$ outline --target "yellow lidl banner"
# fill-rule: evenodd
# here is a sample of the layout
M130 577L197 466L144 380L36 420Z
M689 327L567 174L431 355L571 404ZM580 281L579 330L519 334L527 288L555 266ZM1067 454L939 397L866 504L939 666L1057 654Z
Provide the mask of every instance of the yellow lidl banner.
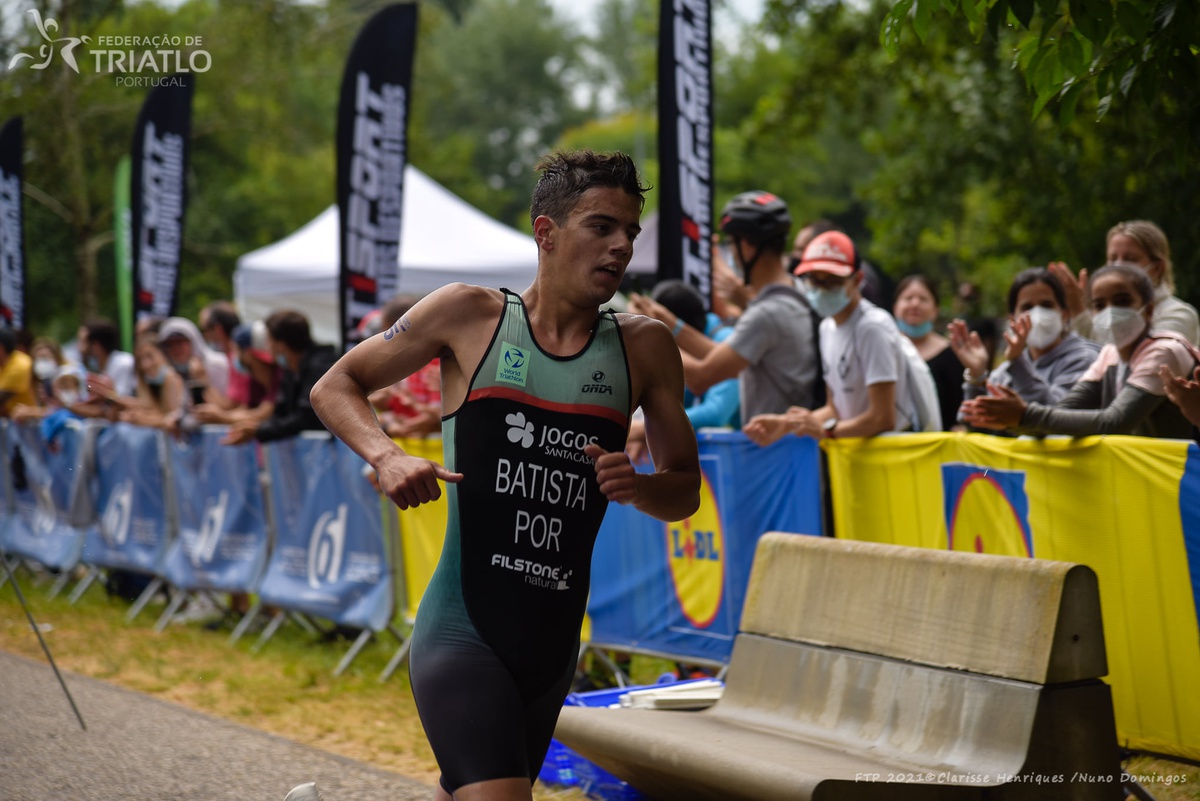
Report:
M1196 619L1200 578L1200 449L1190 442L1132 437L1014 439L975 434L919 434L826 442L834 531L837 537L905 545L1068 561L1089 565L1098 575L1112 690L1119 741L1130 748L1200 760L1200 628Z
M421 598L432 576L438 562L444 541L447 519L447 506L444 495L437 502L425 504L402 512L392 505L393 513L398 513L405 599L403 605L407 616L414 617ZM443 463L442 438L407 438L396 441L407 454Z

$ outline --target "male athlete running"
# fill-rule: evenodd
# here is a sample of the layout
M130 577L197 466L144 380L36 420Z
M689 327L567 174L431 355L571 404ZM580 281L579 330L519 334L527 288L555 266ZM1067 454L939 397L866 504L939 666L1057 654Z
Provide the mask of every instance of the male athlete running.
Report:
M438 499L441 480L447 486L448 524L442 557L420 605L409 656L411 681L420 716L441 769L436 801L528 801L575 671L595 537L609 501L629 504L661 520L680 520L698 509L700 476L695 438L682 406L683 376L678 350L666 325L646 317L598 310L613 297L631 259L645 192L629 156L583 152L555 154L543 160L530 211L539 256L536 279L522 294L456 283L427 295L389 329L353 348L312 390L312 404L327 427L373 466L383 492L402 510ZM382 432L366 399L369 392L402 379L436 357L442 360L444 465L408 455ZM623 450L631 412L642 407L655 473L636 473Z

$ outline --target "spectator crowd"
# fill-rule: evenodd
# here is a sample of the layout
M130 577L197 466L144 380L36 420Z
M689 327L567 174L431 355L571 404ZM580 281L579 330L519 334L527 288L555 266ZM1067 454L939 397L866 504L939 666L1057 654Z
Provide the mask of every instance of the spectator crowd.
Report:
M981 317L944 319L939 286L926 275L908 275L895 282L862 258L852 237L825 220L805 225L793 236L787 203L767 191L749 191L735 196L722 211L712 250L714 295L707 300L686 282L668 281L628 297L628 311L657 318L671 330L681 354L686 382L685 407L694 427L738 428L762 446L792 434L817 438L868 437L888 432L942 430L1041 435L1127 434L1192 439L1200 418L1200 319L1195 308L1176 296L1169 241L1160 227L1144 219L1118 223L1107 233L1106 264L1077 272L1061 262L1025 269L1012 278L1003 326ZM110 319L87 319L69 344L0 327L0 414L17 421L38 420L47 439L69 418L100 418L159 428L179 437L203 424L228 425L227 443L263 442L323 428L308 399L312 387L338 357L334 346L313 341L304 311L282 308L263 320L243 321L230 301L205 305L195 321L181 317L139 319L131 354L120 349L120 330ZM417 437L440 433L442 410L437 359L422 371L370 397L381 427L393 437ZM399 294L365 319L355 334L357 340L384 333L420 298ZM634 415L627 448L634 458L650 457L640 419Z

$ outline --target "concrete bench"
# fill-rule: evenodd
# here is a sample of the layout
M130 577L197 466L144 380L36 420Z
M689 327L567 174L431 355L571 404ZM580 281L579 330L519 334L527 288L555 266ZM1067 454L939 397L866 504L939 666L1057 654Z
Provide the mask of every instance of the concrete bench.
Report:
M555 736L561 742L658 801L813 799L909 801L919 799L1123 799L1110 688L1098 679L1107 672L1096 574L1088 567L1069 563L942 551L769 532L758 543L739 633L735 641L722 699L701 712L564 707Z

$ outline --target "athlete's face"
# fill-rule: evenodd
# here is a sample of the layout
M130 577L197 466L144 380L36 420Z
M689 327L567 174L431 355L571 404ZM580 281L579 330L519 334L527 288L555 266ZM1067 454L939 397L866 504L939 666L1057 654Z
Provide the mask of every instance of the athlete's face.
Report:
M638 198L618 188L593 188L584 193L563 226L551 225L544 234L555 269L564 281L570 282L570 287L585 292L590 304L599 305L610 300L619 287L633 253L633 242L640 232L640 203Z

